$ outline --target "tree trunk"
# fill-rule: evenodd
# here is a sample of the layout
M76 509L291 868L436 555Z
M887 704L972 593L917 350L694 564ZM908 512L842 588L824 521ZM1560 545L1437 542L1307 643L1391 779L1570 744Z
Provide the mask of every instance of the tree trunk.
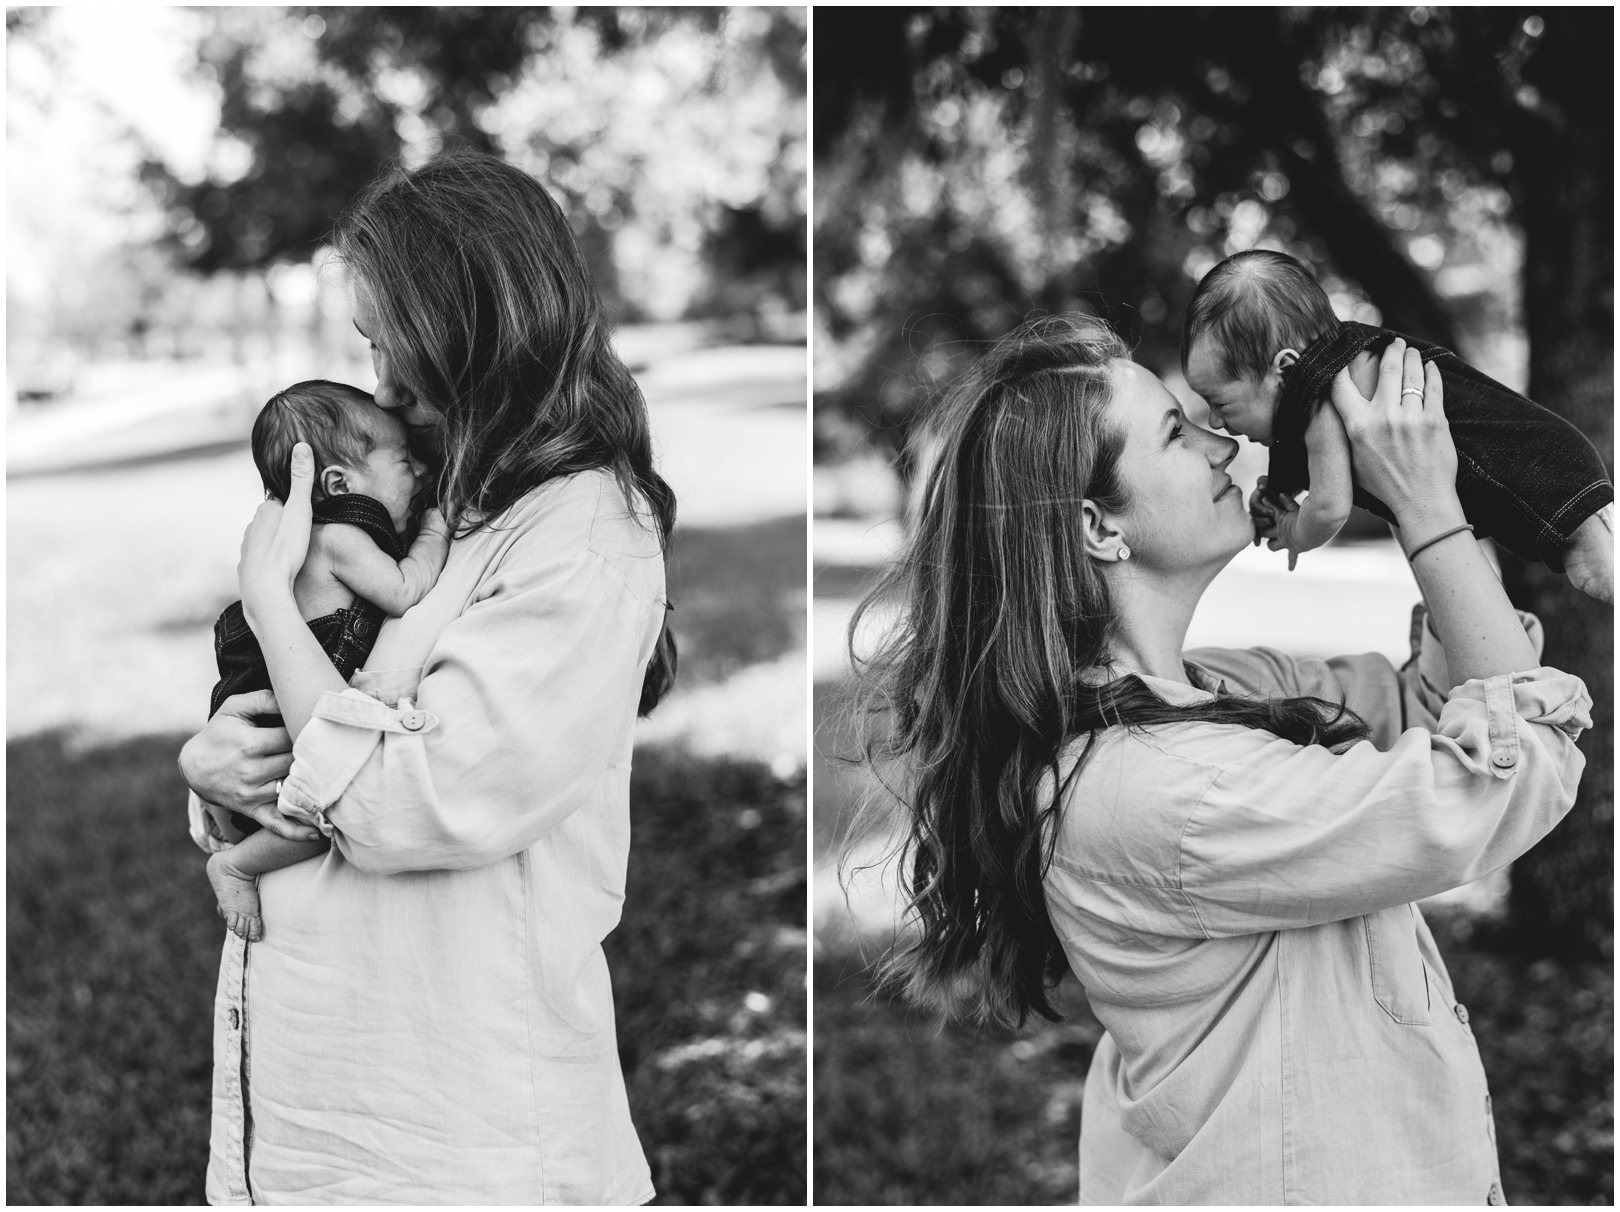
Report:
M1612 10L1548 9L1543 54L1550 66L1542 88L1553 108L1514 139L1515 191L1525 234L1524 304L1530 347L1530 397L1567 418L1591 438L1613 473L1613 123L1609 50L1612 45ZM1587 762L1574 809L1553 833L1512 867L1511 926L1523 944L1543 953L1606 959L1613 951L1613 608L1586 597L1540 565L1515 565L1505 570L1507 587L1516 604L1541 616L1547 636L1543 662L1583 677L1593 700L1593 725L1579 742Z

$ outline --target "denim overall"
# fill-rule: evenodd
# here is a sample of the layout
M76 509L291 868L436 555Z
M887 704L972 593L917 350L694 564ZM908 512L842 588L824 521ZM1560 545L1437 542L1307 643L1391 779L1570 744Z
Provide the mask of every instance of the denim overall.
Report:
M1573 424L1486 376L1443 347L1401 337L1439 370L1444 390L1444 407L1458 455L1457 494L1477 537L1489 537L1519 558L1563 572L1562 554L1583 521L1613 500L1613 486L1603 460L1591 443ZM1267 484L1274 492L1294 494L1308 487L1309 477L1304 433L1317 408L1326 401L1332 378L1364 350L1379 354L1399 333L1354 322L1347 322L1311 344L1293 366L1285 370L1274 425ZM1353 503L1393 523L1392 510L1356 483Z

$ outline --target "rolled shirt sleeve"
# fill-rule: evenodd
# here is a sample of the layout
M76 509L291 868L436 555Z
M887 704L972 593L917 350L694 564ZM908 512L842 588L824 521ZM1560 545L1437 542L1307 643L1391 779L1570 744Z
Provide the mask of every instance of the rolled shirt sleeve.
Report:
M1079 909L1133 931L1180 938L1234 937L1345 920L1425 898L1480 878L1516 859L1551 830L1572 805L1585 760L1574 743L1590 722L1591 701L1580 678L1545 667L1450 687L1443 648L1420 616L1414 629L1414 656L1399 670L1378 654L1320 660L1265 650L1199 650L1186 654L1208 689L1266 697L1309 695L1348 705L1370 724L1371 738L1340 752L1292 743L1263 730L1204 721L1105 733L1068 793L1052 880ZM1204 693L1168 682L1153 687L1172 701ZM1540 625L1526 614L1525 626L1539 653Z
M1399 670L1378 653L1343 655L1329 658L1295 657L1270 648L1190 650L1188 659L1227 683L1229 690L1265 697L1310 696L1345 705L1369 725L1373 745L1386 751L1408 727L1436 728L1453 686L1444 647L1432 627L1432 616L1422 602L1413 607L1410 657ZM1537 658L1543 652L1544 632L1535 615L1522 611L1518 613Z
M627 761L641 682L663 607L644 586L633 585L616 553L602 554L586 543L560 543L540 525L516 539L461 616L444 627L430 653L414 692L391 705L354 687L325 695L294 745L294 764L281 793L284 812L319 824L347 860L363 870L379 873L477 867L526 849L586 802L606 770Z
M1207 786L1186 818L1180 839L1180 886L1201 934L1215 938L1302 927L1354 917L1421 899L1479 878L1511 862L1549 832L1571 807L1585 761L1574 742L1590 721L1590 700L1580 680L1552 668L1469 681L1453 692L1433 730L1409 728L1386 753L1365 741L1338 755L1320 746L1302 747L1252 730L1234 740L1230 759L1210 768Z

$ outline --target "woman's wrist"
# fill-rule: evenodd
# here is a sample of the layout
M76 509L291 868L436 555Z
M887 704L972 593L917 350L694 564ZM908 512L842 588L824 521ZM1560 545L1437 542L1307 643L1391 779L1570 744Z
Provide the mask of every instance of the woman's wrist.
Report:
M1435 536L1449 530L1467 525L1467 518L1454 491L1441 498L1408 502L1394 509L1402 547L1408 553Z
M295 619L302 624L292 586L288 584L284 586L256 587L251 591L244 591L242 602L244 617L254 635L262 644L268 630Z

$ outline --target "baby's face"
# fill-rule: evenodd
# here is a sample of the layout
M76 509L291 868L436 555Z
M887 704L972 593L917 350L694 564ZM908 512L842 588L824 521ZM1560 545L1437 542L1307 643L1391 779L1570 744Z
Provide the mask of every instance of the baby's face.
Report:
M363 407L363 423L372 436L373 448L361 466L345 468L345 483L350 491L375 498L387 509L398 533L404 533L409 521L412 501L418 490L424 470L423 465L413 457L408 447L406 427L397 416L373 405Z
M1225 370L1219 349L1206 334L1195 340L1188 358L1187 377L1188 386L1209 404L1211 428L1239 434L1259 443L1269 445L1272 439L1272 424L1281 387L1281 375L1274 367L1260 378L1234 378Z

